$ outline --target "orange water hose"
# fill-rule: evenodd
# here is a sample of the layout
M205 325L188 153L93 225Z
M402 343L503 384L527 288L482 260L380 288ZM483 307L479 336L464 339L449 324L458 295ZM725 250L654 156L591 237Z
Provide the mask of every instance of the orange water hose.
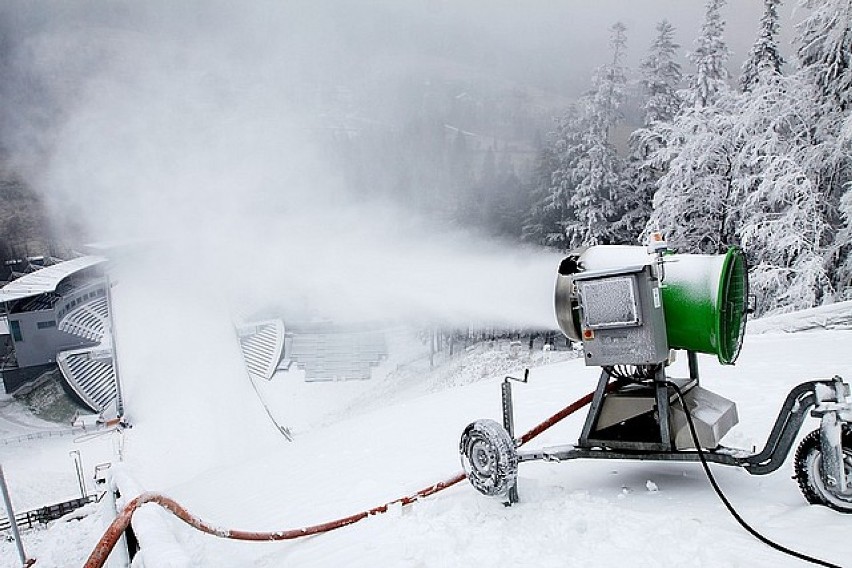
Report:
M421 498L429 496L454 485L466 478L465 474L461 472L445 480L420 490L415 493L349 516L324 523L302 528L271 532L260 532L224 529L210 524L194 516L172 499L157 493L145 492L130 501L107 529L85 563L85 568L102 568L118 540L130 524L132 516L139 507L147 503L156 503L199 531L222 538L246 541L272 541L289 540L327 532L353 524L370 516L385 513L393 505L409 505ZM561 410L522 435L518 440L518 446L525 444L557 423L590 403L593 398L593 393L589 393Z

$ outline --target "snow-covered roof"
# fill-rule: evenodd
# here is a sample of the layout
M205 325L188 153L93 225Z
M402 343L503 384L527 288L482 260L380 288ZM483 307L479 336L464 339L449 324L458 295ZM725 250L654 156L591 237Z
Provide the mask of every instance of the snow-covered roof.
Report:
M104 257L91 255L80 257L50 266L25 275L9 283L0 290L0 302L6 302L55 291L59 283L65 278L85 269L106 262Z

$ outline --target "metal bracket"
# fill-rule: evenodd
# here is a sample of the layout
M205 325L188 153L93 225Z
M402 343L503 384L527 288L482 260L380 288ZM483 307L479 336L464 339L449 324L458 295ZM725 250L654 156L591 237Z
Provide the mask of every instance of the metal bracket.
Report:
M838 376L831 378L831 382L825 381L818 382L814 389L815 399L815 406L811 416L820 417L829 412L836 413L840 421L846 423L852 422L852 400L850 400L850 386Z
M785 400L767 440L765 447L759 453L743 458L742 465L752 474L761 475L771 473L779 468L788 454L805 419L810 408L815 407L810 414L821 419L825 413L838 411L836 399L841 394L844 401L849 388L838 376L831 381L819 380L805 382L792 389ZM845 412L841 411L837 417L844 421Z
M529 373L529 368L527 368L522 379L510 376L506 376L501 386L502 402L503 425L517 447L517 441L514 434L514 416L511 384L510 381L515 381L524 383L528 383ZM504 505L509 506L519 501L517 489L517 480L515 479L509 488L508 495L508 502Z
M822 477L828 490L839 495L847 496L852 494L852 482L846 474L844 460L844 452L842 444L843 427L849 423L852 416L852 404L849 399L850 395L850 388L839 376L835 376L830 383L818 383L814 389L816 404L811 414L816 417L821 418L820 433L820 440L822 460Z
M511 387L510 381L515 381L524 383L528 383L529 369L527 368L522 379L510 376L506 376L501 386L502 394L502 403L503 425L510 436L514 441L514 429L513 406Z

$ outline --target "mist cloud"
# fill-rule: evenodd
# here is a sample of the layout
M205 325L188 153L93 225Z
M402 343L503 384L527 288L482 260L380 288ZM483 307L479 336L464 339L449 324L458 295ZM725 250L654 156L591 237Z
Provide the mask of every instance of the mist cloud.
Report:
M570 2L558 8L539 1L522 7L513 2L377 1L369 2L255 2L245 6L228 2L62 3L21 3L8 11L13 65L39 89L30 100L19 96L16 103L30 124L6 121L3 137L35 186L47 196L56 216L82 222L92 240L139 239L156 243L159 266L199 287L216 287L230 309L252 312L272 307L345 319L374 318L434 319L460 325L473 320L516 327L552 327L550 288L557 258L539 251L490 242L470 231L436 224L413 208L370 200L347 189L327 147L328 130L347 109L329 109L322 92L343 86L363 114L394 127L411 110L395 91L406 78L426 79L438 69L455 77L473 73L505 82L525 82L571 96L580 93L606 44L606 26L625 18L643 50L658 18L687 19L697 31L704 3L657 1L654 9L612 2ZM759 13L760 1L746 8Z

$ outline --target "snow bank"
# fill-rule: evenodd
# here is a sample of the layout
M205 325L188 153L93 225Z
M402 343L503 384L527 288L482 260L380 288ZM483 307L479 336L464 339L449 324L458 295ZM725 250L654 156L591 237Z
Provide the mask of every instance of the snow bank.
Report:
M747 332L755 334L785 332L792 332L815 329L852 329L852 301L846 301L785 314L782 314L760 318L749 322L747 326Z

